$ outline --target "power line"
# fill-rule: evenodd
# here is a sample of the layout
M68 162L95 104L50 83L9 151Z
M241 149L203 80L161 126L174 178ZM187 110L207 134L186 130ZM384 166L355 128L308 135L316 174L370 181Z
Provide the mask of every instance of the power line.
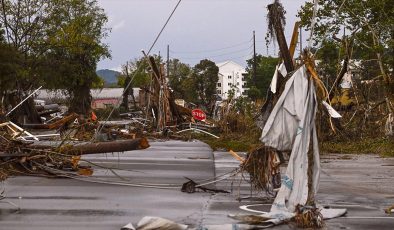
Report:
M148 51L147 54L148 56L155 45L160 36L166 27L168 23L178 7L182 0L179 0L175 7L166 21L164 25L159 33L155 39L152 45Z
M232 52L224 53L217 55L208 56L192 57L186 57L180 56L181 59L193 60L198 59L200 60L205 59L220 57L225 56L230 54L234 54L243 52L249 50L253 47L253 43L252 45L245 49L233 51Z
M246 42L239 43L225 47L220 48L216 49L207 50L201 51L176 51L172 50L169 52L176 54L193 54L208 53L220 51L237 47L247 44L251 42L253 38L252 38L248 41L244 41Z

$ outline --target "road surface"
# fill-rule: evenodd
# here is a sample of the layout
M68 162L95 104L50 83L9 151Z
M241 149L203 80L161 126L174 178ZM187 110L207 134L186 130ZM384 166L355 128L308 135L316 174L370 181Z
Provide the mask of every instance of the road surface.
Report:
M151 147L145 150L131 151L123 153L99 154L85 156L84 159L97 164L92 178L113 182L154 184L158 187L172 187L168 189L136 187L87 182L70 179L53 179L23 176L11 178L4 183L7 199L22 208L19 212L12 206L6 203L0 203L0 229L9 230L27 229L32 230L80 230L118 230L129 222L136 223L144 216L158 216L195 227L232 224L237 222L227 217L228 214L251 214L240 210L239 205L262 203L261 210L269 210L272 200L263 193L252 191L250 185L238 175L216 183L216 188L230 191L230 194L197 192L190 194L180 192L180 186L187 181L186 177L198 181L215 177L231 171L238 167L238 162L227 152L214 152L205 144L199 141L189 142L174 141L156 142L150 141ZM322 155L322 172L320 188L317 198L320 204L349 209L347 217L326 221L326 229L394 229L394 215L386 215L382 209L394 204L394 158L382 158L372 155ZM296 229L291 225L282 225L272 229ZM112 167L113 171L101 167Z

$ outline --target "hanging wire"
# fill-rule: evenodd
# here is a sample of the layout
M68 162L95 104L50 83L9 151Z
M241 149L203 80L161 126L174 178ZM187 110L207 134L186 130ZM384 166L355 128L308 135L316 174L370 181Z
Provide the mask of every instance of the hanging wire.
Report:
M37 166L47 171L60 176L81 181L95 183L104 184L117 185L133 187L149 188L166 189L179 189L183 186L180 184L160 184L140 183L131 183L123 181L112 181L95 178L93 179L90 177L86 177L78 175L72 174L68 172L61 170L52 168L36 162L34 162ZM213 180L208 178L208 182L201 184L196 185L196 187L200 187L218 182L227 179L236 175L239 173L239 168L231 171L220 176L214 177ZM206 179L201 181L207 181Z

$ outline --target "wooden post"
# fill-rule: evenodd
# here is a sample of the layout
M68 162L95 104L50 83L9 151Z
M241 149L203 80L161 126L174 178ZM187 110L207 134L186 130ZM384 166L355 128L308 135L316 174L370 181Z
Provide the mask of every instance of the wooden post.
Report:
M288 73L293 71L294 69L293 61L292 60L283 30L283 26L280 19L278 17L274 17L276 18L273 18L273 22L275 33L280 50L281 58L283 59L286 69ZM272 4L268 4L268 10L271 11L275 11L273 7L277 7L276 3Z
M295 51L298 39L299 31L299 27L300 23L301 22L297 21L294 26L292 37L290 44L289 53L290 51L290 57L293 58L294 56Z

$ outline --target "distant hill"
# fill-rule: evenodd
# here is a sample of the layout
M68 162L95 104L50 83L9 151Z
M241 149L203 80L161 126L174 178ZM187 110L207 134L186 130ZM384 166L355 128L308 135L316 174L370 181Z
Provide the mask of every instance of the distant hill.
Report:
M105 85L112 85L117 83L117 78L121 73L117 71L107 69L104 69L96 71L97 75L102 78L105 82Z

